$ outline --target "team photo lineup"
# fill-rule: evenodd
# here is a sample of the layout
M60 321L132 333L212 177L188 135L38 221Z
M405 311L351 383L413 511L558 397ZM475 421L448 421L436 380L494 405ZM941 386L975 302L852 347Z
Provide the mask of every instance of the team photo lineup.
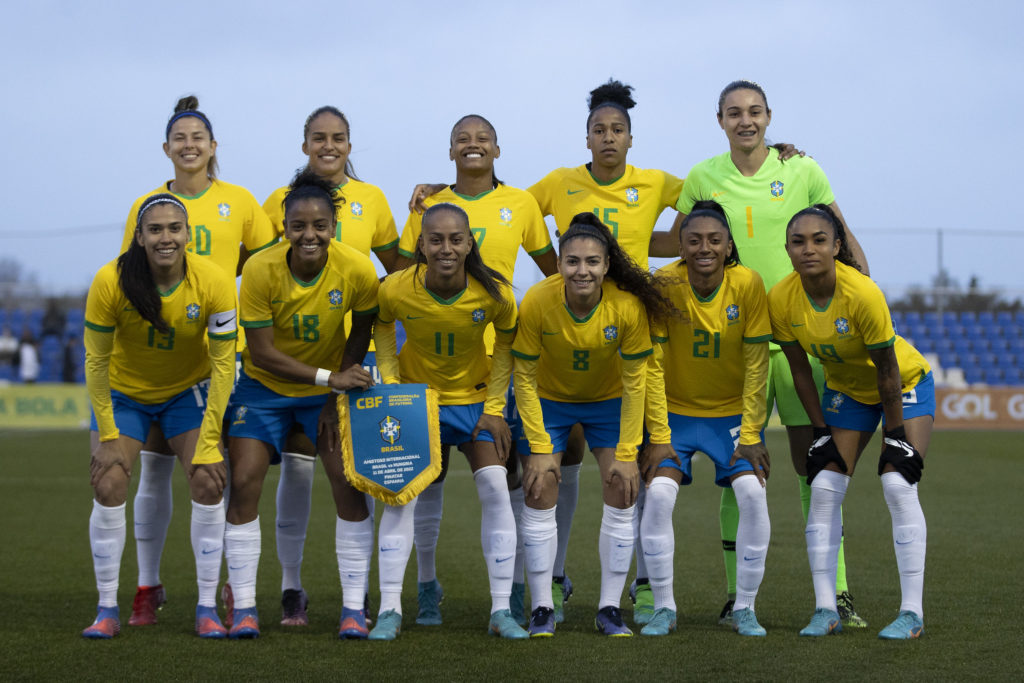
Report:
M261 204L248 190L218 178L216 124L193 95L179 99L165 125L163 147L174 176L138 198L128 212L120 254L97 269L85 307L86 384L92 408L90 478L94 498L88 528L99 606L83 638L113 639L123 627L117 597L131 503L139 576L127 626L154 625L166 597L159 570L171 519L171 481L177 460L185 472L191 500L190 531L198 593L194 629L201 639L253 639L261 634L255 595L262 544L259 504L270 466L279 468L274 526L284 628L309 625L301 573L317 461L321 461L335 505L335 549L342 593L338 638L395 641L405 628L444 628L444 587L435 567L452 448L465 454L479 501L448 501L478 517L490 596L478 595L481 631L503 639L552 638L565 620L591 620L599 636L670 636L676 629L673 514L681 487L694 483L692 457L701 452L715 467L726 589L717 623L749 638L766 636L754 608L772 541L766 488L771 477L797 477L815 610L792 630L810 638L875 627L881 640L916 639L923 634L923 588L927 528L918 493L935 414L935 385L927 359L894 331L889 306L820 166L791 145L765 142L772 115L767 95L755 81L737 80L715 94L724 152L694 165L684 177L628 165L634 88L612 78L594 89L580 87L588 162L553 170L524 190L499 180L499 132L479 113L462 116L449 131L454 182L410 187L407 221L399 231L382 190L358 178L352 166L349 122L341 108L321 106L303 124L301 147L309 162ZM441 474L404 505L377 499L355 486L341 456L347 428L337 404L377 384L424 384L437 394ZM855 609L844 549L842 504L855 467L881 423L881 450L867 449L889 512L901 598L883 624L871 624ZM580 487L587 450L596 458L603 506L599 529L577 528L600 558L599 603L566 609L574 590L569 540ZM786 431L792 467L769 456L763 432L774 411ZM545 278L522 292L511 286L521 248ZM418 596L402 601L402 587L415 549ZM380 604L370 606L370 576L376 558ZM676 212L670 230L654 229L665 211ZM648 258L674 259L652 272Z

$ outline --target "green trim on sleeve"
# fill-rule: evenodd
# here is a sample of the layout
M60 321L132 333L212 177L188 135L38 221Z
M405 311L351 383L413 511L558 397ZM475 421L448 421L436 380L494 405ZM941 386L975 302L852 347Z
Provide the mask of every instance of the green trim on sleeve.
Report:
M535 355L530 355L512 349L510 352L512 356L523 360L527 360L531 361L538 360L540 356L539 354Z
M503 333L508 334L515 333L518 328L518 323L509 329L504 329L495 327L495 331Z
M384 251L396 247L399 243L401 239L396 239L386 244L377 246L371 246L371 250L375 252Z
M231 331L233 332L219 334L213 333L209 333L208 335L210 339L223 340L230 340L237 339L237 331Z
M273 320L272 319L268 320L254 321L241 320L240 323L243 328L252 329L256 329L269 327L273 327Z
M768 342L772 340L772 334L767 334L755 337L743 337L743 343L761 343Z
M652 334L651 339L652 343L657 343L662 344L668 341L670 339L667 337L653 336Z
M553 244L548 243L548 245L540 249L530 252L526 252L532 257L541 256L549 251L553 250Z
M273 240L261 246L254 249L248 250L250 255L255 254L276 244L279 242L279 238L275 236Z
M895 345L895 335L886 341L874 344L865 344L865 348L869 350L875 350L889 347Z
M630 354L620 353L621 357L626 360L635 360L640 359L653 354L653 348L652 348L636 354Z
M406 251L400 247L398 249L398 253L402 256L410 259L415 257L415 253Z
M352 315L375 315L379 310L379 306L374 306L373 308L364 310L352 310Z
M772 341L780 346L794 346L799 345L799 341L795 340L780 340L776 338L773 338Z
M89 329L93 330L97 332L106 333L111 333L115 331L115 326L104 326L98 325L87 320L84 321L84 326Z

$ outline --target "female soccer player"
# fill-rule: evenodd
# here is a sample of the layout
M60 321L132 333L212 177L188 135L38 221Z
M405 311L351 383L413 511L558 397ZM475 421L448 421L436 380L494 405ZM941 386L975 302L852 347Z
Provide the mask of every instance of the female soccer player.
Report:
M715 464L717 485L734 489L740 507L738 590L734 611L734 628L743 636L765 636L754 614L754 601L764 572L770 529L765 486L770 461L760 434L766 418L765 388L768 370L768 342L771 336L764 285L756 272L740 265L724 211L716 202L709 201L697 203L680 226L680 260L657 272L667 284L663 292L685 314L654 331L657 346L647 375L648 427L653 435L641 458L641 470L649 487L640 529L655 603L654 616L640 633L660 637L676 628L676 608L673 595L673 558L675 542L672 517L679 485L692 482L691 458L698 450L708 455Z
M719 97L717 119L729 141L730 151L699 163L691 169L676 207L682 215L688 214L697 200L715 198L725 208L730 224L736 229L732 236L743 263L758 273L768 290L792 270L783 248L786 223L796 212L816 203L827 203L842 218L825 174L814 160L808 157L784 158L764 141L771 117L765 93L758 84L748 81L735 81L725 87ZM804 481L806 453L813 437L810 423L793 389L785 357L777 347L770 352L768 407L777 402L781 422L787 427L792 462L800 480L801 500L805 518L811 490ZM724 488L720 514L729 598L721 614L722 623L729 623L736 586L735 544L738 521L737 505L732 488ZM837 585L838 603L843 620L848 626L862 627L868 625L856 614L847 585L842 548ZM652 241L652 254L672 255L677 247L678 220L670 233L657 232ZM866 269L866 259L856 240L848 231L850 250ZM820 365L812 360L818 386L823 382Z
M450 186L436 186L436 193L424 202L425 206L448 202L466 211L484 263L512 282L519 247L528 252L546 277L558 271L547 227L534 199L529 193L500 183L494 169L494 162L500 155L496 132L491 123L480 115L466 115L456 122L450 136L450 157L456 166L456 182ZM440 602L444 593L436 578L435 556L443 503L443 486L448 459L445 451L444 469L438 480L418 497L415 516L417 558L420 606L417 623L425 625L441 624ZM420 236L422 216L414 210L406 222L399 247L404 266L411 263ZM525 625L525 615L522 609L523 593L521 553L516 560L512 606L515 616ZM513 459L509 469L514 508L518 516L523 504L516 468L517 462ZM493 344L493 332L488 331L484 339L489 353Z
M368 257L373 252L388 273L393 272L397 261L398 235L393 217L383 192L376 186L363 182L356 177L349 157L351 146L349 121L340 110L330 105L317 108L307 117L303 131L302 152L308 156L307 169L328 181L346 201L338 215L335 239L353 247ZM309 602L300 579L303 551L310 514L315 462L315 447L299 434L292 434L281 456L281 466L276 499L276 536L278 556L282 570L282 589L283 625L308 625L306 609ZM289 188L285 186L274 191L262 205L280 236L284 231L283 200ZM375 351L372 342L363 364L372 374L376 370Z
M225 550L235 605L230 638L256 637L260 634L255 604L255 588L260 549L258 501L269 464L276 463L290 433L295 425L316 445L331 485L337 512L336 549L344 599L338 637L366 638L364 603L374 528L362 494L349 485L343 474L337 430L337 411L330 389L368 388L374 381L361 364L368 345L377 304L378 280L370 260L350 246L334 241L338 206L331 183L310 172L300 173L285 199L285 240L245 263L240 294L240 320L247 333L242 372L230 409L229 448L232 493L227 512ZM351 333L346 335L343 321L349 310L353 312Z
M442 203L431 206L423 215L416 250L416 265L386 278L380 289L380 310L375 334L380 372L385 383L425 383L439 392L441 444L458 447L468 458L481 504L481 542L490 584L491 600L489 632L507 639L527 638L527 634L512 618L510 603L517 536L504 467L510 448L510 433L502 415L512 364L508 349L516 327L516 303L508 281L497 271L484 265L466 213L454 204ZM381 516L379 564L381 580L381 611L370 639L393 640L401 628L400 592L413 536L413 504L400 507L387 506ZM407 334L401 354L397 354L393 322L401 319ZM484 339L485 329L492 325L496 334L492 357L488 357Z
M807 476L811 486L810 510L805 534L816 599L816 611L801 636L822 636L843 630L833 590L841 531L840 506L857 462L882 417L884 437L878 468L885 499L890 511L903 601L897 618L878 634L883 639L916 639L923 631L922 599L926 542L926 524L917 493L929 441L935 413L934 383L928 363L914 348L894 333L888 307L880 289L860 271L848 243L842 221L827 205L819 204L796 213L786 229L786 249L795 272L782 279L768 294L773 335L787 357L796 391L813 425L815 439L806 457ZM809 352L823 363L826 381L821 402L807 357Z
M571 427L579 422L602 474L604 508L599 545L602 573L597 629L607 636L628 636L633 634L622 622L619 605L634 546L633 514L639 487L636 452L642 436L646 361L652 350L647 316L663 320L674 308L656 289L652 276L629 259L604 225L592 212L578 214L559 238L559 273L530 288L522 303L520 325L513 348L516 364L515 385L526 437L523 482L527 505L522 520L527 569L533 603L529 634L537 637L552 636L555 626L552 593L552 574L557 544L556 509L559 467Z
M272 225L251 193L244 188L217 179L216 143L209 118L198 109L198 99L191 95L179 100L165 128L164 152L174 165L174 178L136 200L128 216L121 252L125 252L134 239L135 222L139 207L150 196L157 193L172 193L188 208L192 231L187 250L215 264L234 281L245 258L277 241ZM166 600L159 573L162 552L172 512L171 477L174 465L167 443L155 424L142 450L139 488L134 501L135 534L139 569L138 586L129 625L156 624L156 611Z
M90 522L90 541L99 597L97 620L81 634L88 638L112 638L120 629L117 595L120 563L125 541L125 503L130 472L153 422L157 422L187 474L192 501L191 536L196 565L199 595L195 629L201 638L222 638L227 634L216 613L215 598L221 558L225 514L222 497L226 476L219 444L223 414L234 382L235 296L231 280L214 265L185 251L190 237L187 209L177 197L166 193L149 196L139 207L133 239L126 252L98 272L89 291L85 318L86 378L93 411L90 474L95 496Z

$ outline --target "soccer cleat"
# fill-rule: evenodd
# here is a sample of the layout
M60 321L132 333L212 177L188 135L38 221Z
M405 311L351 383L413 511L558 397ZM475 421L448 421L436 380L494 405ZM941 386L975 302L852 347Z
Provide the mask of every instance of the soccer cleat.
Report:
M228 637L232 639L240 639L257 638L260 634L258 619L257 609L254 607L250 608L242 608L234 610L234 622L228 633Z
M225 583L221 592L221 599L225 609L225 617L223 621L224 626L230 630L232 628L234 620L234 608L233 593L229 583Z
M93 623L88 627L82 631L82 637L90 639L110 639L117 635L120 629L119 622L119 610L117 606L111 607L97 607L97 615Z
M365 613L362 609L356 610L343 607L340 622L338 636L341 639L367 639L368 635L368 630L366 624Z
M282 592L282 614L281 625L286 626L308 626L309 622L306 610L309 604L308 597L304 590L287 589Z
M416 623L420 625L439 625L443 623L439 607L443 600L444 591L437 579L429 582L419 582L418 587L418 602L419 608Z
M749 608L744 608L733 612L733 629L742 636L762 637L766 636L766 631L757 621L754 611Z
M824 608L817 608L808 626L803 629L799 632L799 636L808 636L817 637L840 633L842 630L842 625L838 613L832 610Z
M155 625L157 621L156 613L166 601L166 594L162 584L156 586L148 587L139 586L133 601L132 613L127 624L132 626Z
M376 625L369 633L368 640L395 640L401 632L402 615L394 610L388 610L378 615Z
M837 603L837 611L844 626L856 628L865 628L869 624L855 612L852 595L847 591L836 595Z
M495 611L490 616L488 629L491 634L507 639L526 639L530 637L529 633L516 623L509 609Z
M528 623L525 613L525 584L521 583L513 583L510 599L510 610L516 622L522 627L526 627Z
M532 611L529 627L529 634L531 638L553 637L555 630L554 612L552 608L541 606Z
M636 624L641 625L647 624L653 616L654 612L654 603L653 592L649 583L646 579L641 582L634 580L630 587L629 594L630 598L634 605L633 614L633 619Z
M552 590L554 617L556 623L562 623L564 620L564 607L573 593L573 585L568 576L562 576L560 577L553 577Z
M677 616L675 611L668 608L660 608L655 610L650 620L641 630L641 635L648 636L664 636L675 630L677 626Z
M196 609L195 624L195 629L196 633L200 638L207 639L222 639L228 636L228 631L223 625L216 611L216 607L197 605Z
M603 635L614 637L629 637L634 634L623 622L619 608L611 606L607 606L600 609L595 620L595 628Z
M908 610L902 610L894 621L879 632L878 637L881 639L898 640L917 639L923 634L923 622L917 614Z
M733 623L733 613L734 599L728 599L722 609L719 616L719 625L732 627Z

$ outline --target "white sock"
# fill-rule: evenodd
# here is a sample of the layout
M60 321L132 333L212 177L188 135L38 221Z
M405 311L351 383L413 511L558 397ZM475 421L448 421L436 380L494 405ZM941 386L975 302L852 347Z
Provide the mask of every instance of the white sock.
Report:
M842 535L841 505L850 481L850 476L824 469L815 477L811 487L811 498L805 535L815 595L816 607L837 611L835 588L839 546Z
M556 556L553 571L553 576L564 576L567 551L574 516L578 501L579 489L579 477L582 464L562 465L560 469L562 478L559 484L556 508L556 518L558 531Z
M912 611L923 619L923 589L927 535L927 527L918 496L918 484L911 485L897 471L881 475L883 493L891 514L893 531L894 546L900 578L902 600L900 609Z
M488 572L492 604L490 613L508 609L511 592L517 536L506 480L507 472L502 465L482 467L473 474L481 507L481 543Z
M195 558L198 590L198 605L216 607L216 591L219 580L225 530L225 508L222 500L211 506L192 501L191 532L191 542Z
M436 580L436 550L440 528L443 504L443 494L444 480L430 484L417 498L417 503L415 507L414 530L414 537L417 556L418 583L426 583Z
M641 536L644 540L644 551L648 576L653 594L655 609L667 608L676 611L673 590L674 566L674 551L675 543L672 517L679 486L673 479L663 476L656 476L647 491L647 504L641 523Z
M525 583L525 569L524 565L525 561L524 544L521 522L523 511L525 507L525 493L523 487L520 486L509 491L510 499L517 530L517 537L516 556L514 564L513 581L520 584Z
M380 593L380 614L392 610L402 615L401 596L404 577L413 542L415 509L419 502L415 499L404 506L395 506L385 505L381 515L380 526L378 532L378 554Z
M635 511L633 505L623 510L604 504L599 540L599 552L601 563L601 586L599 608L610 606L618 608L633 554L634 544L633 522Z
M634 519L634 540L635 546L634 551L637 566L635 577L638 579L649 579L649 573L647 568L640 530L640 525L644 514L644 510L646 499L646 487L642 485L639 488L637 500L634 506L635 510Z
M231 585L236 610L255 607L255 596L257 573L261 551L261 533L259 517L251 522L237 525L225 522L224 543L224 552L228 567L228 581Z
M362 521L352 522L336 518L336 531L335 542L337 559L342 590L343 606L348 609L359 610L364 609L364 601L367 590L370 560L373 548L374 521L369 516Z
M168 455L142 450L140 454L140 473L138 490L133 502L134 534L136 542L138 565L138 586L156 586L160 584L159 572L162 553L173 511L172 479L176 458L172 455Z
M739 511L739 519L736 540L736 594L733 611L747 608L754 610L755 599L765 571L765 564L771 529L767 504L766 490L758 481L756 476L745 475L739 477L732 482L732 488L736 498Z
M111 507L107 507L94 500L89 522L89 534L100 607L116 607L119 582L119 572L126 536L126 527L125 504Z
M541 510L526 507L523 511L520 530L524 545L524 551L533 609L541 607L553 608L552 589L552 570L557 549L557 533L556 508Z
M311 508L311 499L313 482L315 471L315 458L304 454L282 452L280 467L280 475L276 499L276 537L277 553L282 572L281 590L302 590L301 569L303 557L303 550Z

